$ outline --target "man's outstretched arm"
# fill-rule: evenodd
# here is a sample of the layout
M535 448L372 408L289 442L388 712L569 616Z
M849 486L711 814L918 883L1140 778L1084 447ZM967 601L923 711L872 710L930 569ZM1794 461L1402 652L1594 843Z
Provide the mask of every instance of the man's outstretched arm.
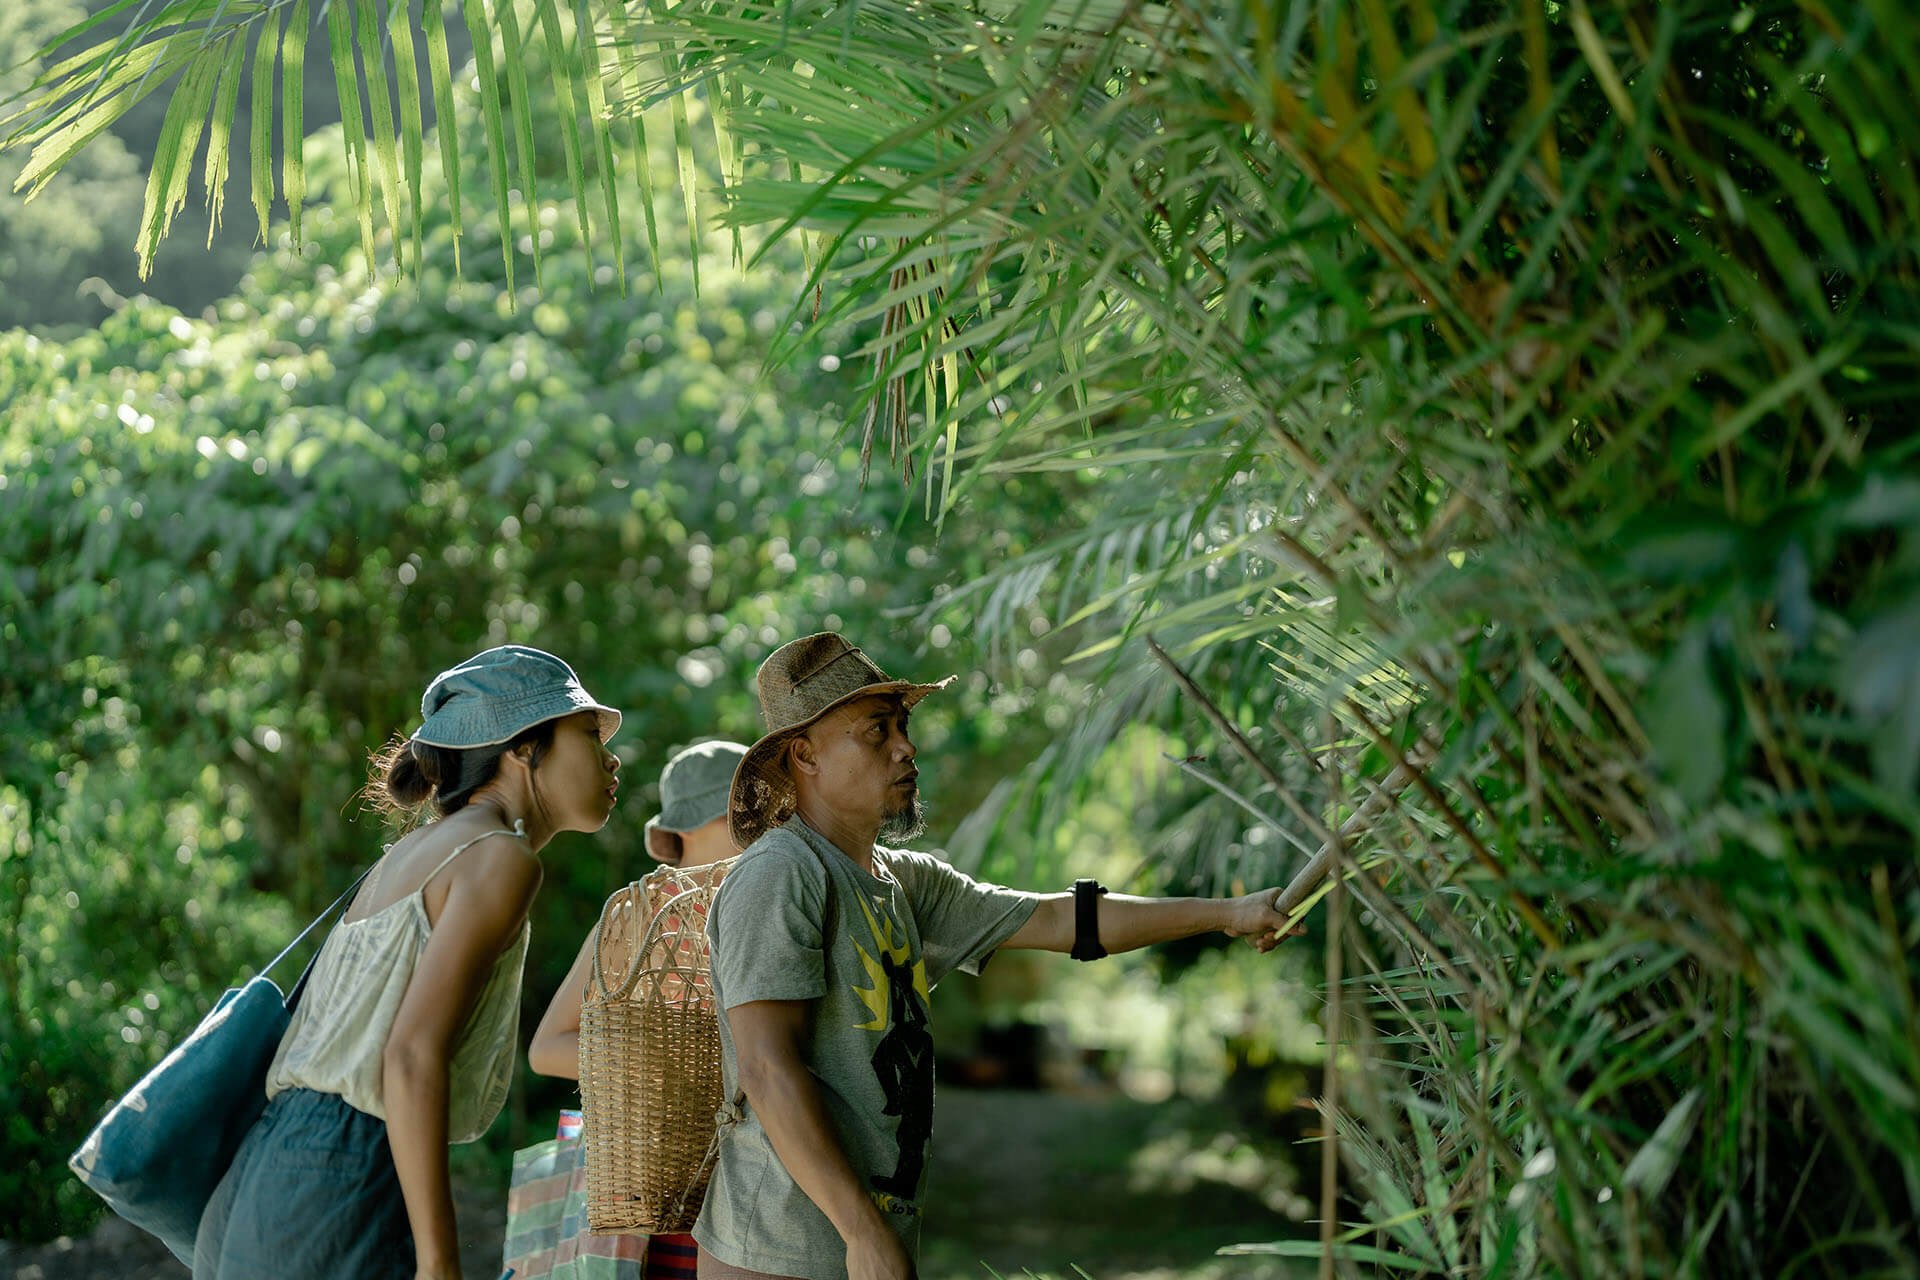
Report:
M1235 937L1249 937L1257 949L1265 953L1279 943L1287 919L1273 908L1283 890L1276 888L1234 898L1149 898L1107 893L1098 898L1098 939L1107 952L1116 953L1209 932L1223 932ZM1042 896L1030 919L1001 946L1007 948L1071 952L1075 939L1075 896L1069 892Z
M808 1001L769 1000L744 1003L726 1011L735 1047L738 1081L788 1174L829 1220L846 1244L849 1280L914 1280L914 1263L880 1212L847 1157L801 1051L810 1013Z

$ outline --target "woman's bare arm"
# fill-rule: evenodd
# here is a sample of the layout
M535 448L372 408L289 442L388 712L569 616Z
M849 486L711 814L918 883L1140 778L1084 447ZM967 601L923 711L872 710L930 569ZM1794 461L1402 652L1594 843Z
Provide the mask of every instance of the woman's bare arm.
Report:
M480 840L454 864L442 902L432 916L432 931L411 977L382 1056L382 1101L387 1114L387 1134L416 1246L419 1277L460 1277L459 1250L448 1167L449 1064L457 1043L501 955L518 937L542 877L541 864L521 838L501 834Z
M528 1055L530 1067L539 1075L578 1079L579 1034L584 991L591 974L594 934L589 932L572 966L551 1000L533 1036Z

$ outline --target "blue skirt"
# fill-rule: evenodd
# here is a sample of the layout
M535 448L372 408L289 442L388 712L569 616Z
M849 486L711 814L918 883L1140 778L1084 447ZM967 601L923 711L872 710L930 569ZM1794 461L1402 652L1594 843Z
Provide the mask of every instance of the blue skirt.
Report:
M411 1280L416 1270L415 1248L383 1121L353 1108L337 1095L293 1088L274 1097L237 1152L235 1160L214 1193L199 1225L192 1274L196 1280L338 1280L342 1278Z

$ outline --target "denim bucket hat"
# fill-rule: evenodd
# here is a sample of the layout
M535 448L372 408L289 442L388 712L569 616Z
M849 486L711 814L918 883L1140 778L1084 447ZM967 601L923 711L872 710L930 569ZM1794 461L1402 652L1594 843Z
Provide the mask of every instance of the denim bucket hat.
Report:
M621 722L621 713L594 700L565 661L543 651L521 645L504 645L484 651L434 677L422 698L423 725L412 735L413 742L453 749L468 749L503 744L534 725L581 711L596 712L602 742L609 740Z
M729 794L735 770L747 753L747 746L732 741L711 741L688 747L671 758L660 775L661 812L645 824L644 836L648 853L658 861L677 866L681 855L667 835L689 832L727 814Z

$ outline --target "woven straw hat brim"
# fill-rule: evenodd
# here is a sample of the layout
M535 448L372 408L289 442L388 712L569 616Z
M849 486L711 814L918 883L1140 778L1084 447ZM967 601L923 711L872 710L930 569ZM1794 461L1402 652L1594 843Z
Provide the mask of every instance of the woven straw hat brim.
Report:
M777 763L778 754L786 741L838 708L860 698L879 695L898 695L909 709L931 693L945 689L957 677L948 676L930 685L898 679L859 687L831 700L805 719L770 732L751 745L735 772L729 799L729 831L737 848L744 851L754 840L793 816L797 795L786 769Z

